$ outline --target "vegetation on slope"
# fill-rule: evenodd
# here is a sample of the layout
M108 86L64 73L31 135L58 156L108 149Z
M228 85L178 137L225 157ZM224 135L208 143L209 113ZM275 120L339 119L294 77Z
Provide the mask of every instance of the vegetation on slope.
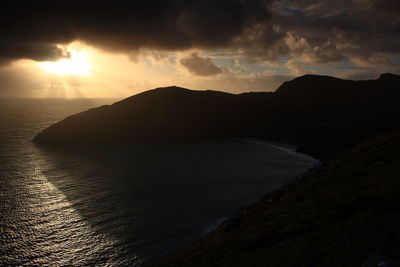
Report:
M352 149L330 161L312 169L298 179L267 195L257 203L240 211L213 232L189 245L163 260L156 266L398 266L400 257L400 133L393 133L375 138Z

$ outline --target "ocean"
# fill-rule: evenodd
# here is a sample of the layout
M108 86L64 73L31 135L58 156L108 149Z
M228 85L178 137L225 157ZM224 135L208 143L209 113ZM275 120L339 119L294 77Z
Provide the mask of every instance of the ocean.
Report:
M144 143L113 145L46 146L32 143L31 139L44 128L70 115L99 105L113 103L113 99L81 99L71 100L49 99L9 99L0 101L0 265L89 265L118 266L122 265L141 266L154 261L214 229L237 210L258 200L266 193L297 177L316 163L315 159L279 147L256 141L234 139L230 140L175 143Z

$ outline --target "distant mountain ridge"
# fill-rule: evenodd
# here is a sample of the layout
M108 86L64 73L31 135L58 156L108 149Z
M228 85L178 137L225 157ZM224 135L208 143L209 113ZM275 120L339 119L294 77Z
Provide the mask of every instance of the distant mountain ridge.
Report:
M93 109L73 115L45 129L34 138L35 142L45 143L82 142L119 142L187 140L211 138L249 137L290 143L298 146L299 150L320 158L328 158L336 153L378 133L400 128L399 122L400 108L397 102L400 96L400 75L382 74L377 80L355 81L345 80L327 76L305 75L284 83L274 92L241 93L237 95L223 92L191 90L174 86L150 90L127 98L114 104Z

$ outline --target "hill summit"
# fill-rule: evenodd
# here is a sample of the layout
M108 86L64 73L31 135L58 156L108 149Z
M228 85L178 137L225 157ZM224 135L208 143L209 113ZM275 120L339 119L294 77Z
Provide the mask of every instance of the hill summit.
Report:
M292 144L298 146L299 151L305 152L319 158L328 158L338 152L372 136L386 131L399 129L400 107L397 102L400 97L400 76L392 74L383 74L378 80L357 81L345 80L327 76L306 75L284 83L274 92L246 93L236 95L222 92L191 90L174 86L154 89L133 96L113 104L92 109L71 116L45 129L35 137L34 141L42 143L121 142L161 141L226 138L236 137L243 138L259 138Z

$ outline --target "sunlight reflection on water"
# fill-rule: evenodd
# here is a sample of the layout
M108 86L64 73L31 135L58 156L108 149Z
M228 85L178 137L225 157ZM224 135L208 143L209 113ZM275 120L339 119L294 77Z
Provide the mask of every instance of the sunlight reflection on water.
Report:
M44 164L44 158L32 148L29 154L24 157L24 164L21 170L20 177L12 179L9 193L14 196L7 196L14 201L13 206L6 208L7 216L1 231L2 239L8 241L1 245L3 251L0 255L5 258L0 261L4 264L11 264L15 263L33 265L51 264L58 265L88 265L96 264L109 265L131 264L140 263L139 259L132 254L129 261L115 254L121 253L119 241L107 234L94 231L92 226L80 215L69 201L65 194L52 184L41 171L39 164Z
M52 147L37 146L27 140L44 128L67 115L91 107L96 104L86 101L15 100L0 103L0 166L0 265L141 265L158 258L189 242L216 227L223 218L227 218L238 209L262 197L267 191L272 190L303 172L315 163L311 160L288 154L268 146L237 140L183 144L140 144L92 148L88 147L59 149Z

